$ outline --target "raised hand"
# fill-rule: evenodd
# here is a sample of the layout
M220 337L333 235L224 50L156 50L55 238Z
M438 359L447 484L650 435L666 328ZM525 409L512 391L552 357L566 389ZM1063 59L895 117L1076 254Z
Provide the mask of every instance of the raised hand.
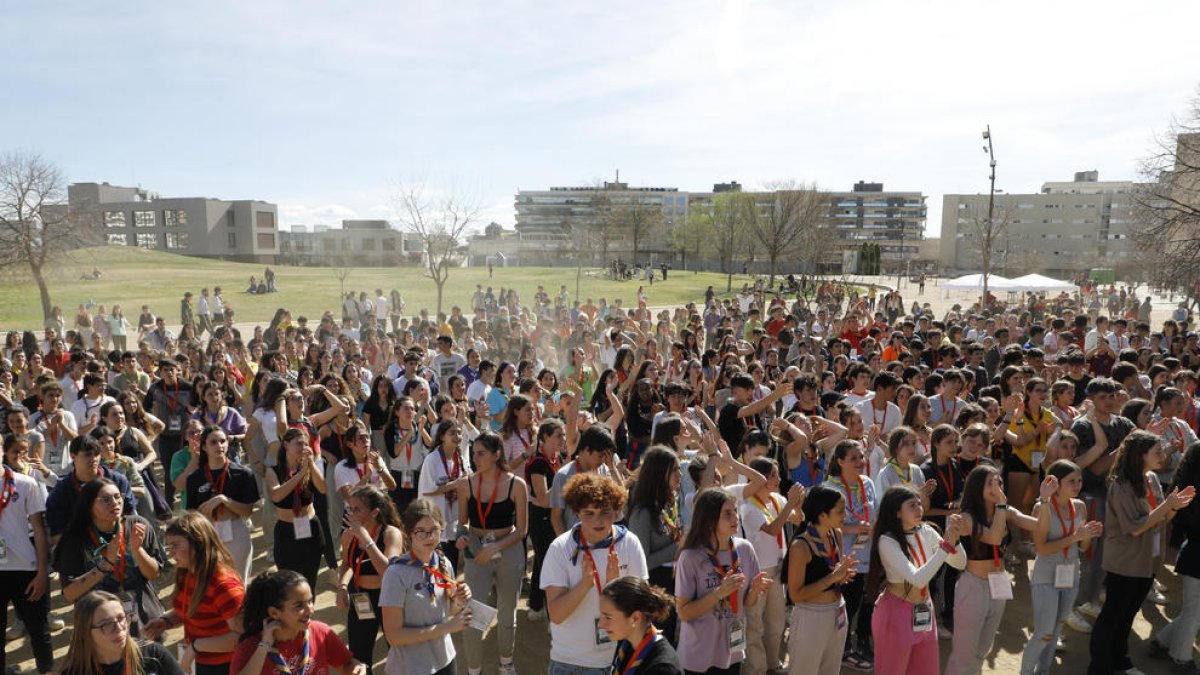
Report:
M1059 482L1057 478L1049 474L1042 482L1039 489L1039 495L1042 500L1048 500L1059 490Z

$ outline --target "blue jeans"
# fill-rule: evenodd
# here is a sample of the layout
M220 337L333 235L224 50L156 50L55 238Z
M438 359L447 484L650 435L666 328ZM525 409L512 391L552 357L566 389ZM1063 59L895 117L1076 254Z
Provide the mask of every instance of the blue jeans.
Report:
M1036 583L1031 585L1032 604L1034 615L1034 623L1033 632L1023 652L1021 664L1021 675L1031 675L1035 673L1048 673L1053 662L1056 644L1062 629L1062 623L1071 611L1078 591L1078 587L1058 589L1051 583Z
M597 668L578 666L550 660L548 667L548 675L609 675L611 672L611 667Z
M1171 657L1178 662L1187 663L1192 661L1193 644L1200 624L1200 579L1181 574L1183 593L1183 602L1180 614L1158 633L1155 639L1161 644L1169 649Z

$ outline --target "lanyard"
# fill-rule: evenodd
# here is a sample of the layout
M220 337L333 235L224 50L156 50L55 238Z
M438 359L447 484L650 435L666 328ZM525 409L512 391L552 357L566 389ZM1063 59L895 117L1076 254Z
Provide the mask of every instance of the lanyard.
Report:
M1151 511L1157 508L1158 503L1153 491L1151 483L1147 477L1145 485L1147 496L1149 502Z
M847 507L853 517L859 520L859 524L870 524L870 514L864 480L861 475L857 477L858 489L862 505L862 510L861 514L854 511L853 504L852 492L847 484L840 478L832 478L831 482L841 486L846 496Z
M767 518L768 524L779 517L780 511L778 505L773 496L769 496L769 501L771 506L770 511L765 502L756 495L750 498L751 503L755 505ZM778 546L782 550L785 543L782 526L776 536Z
M911 484L912 480L912 475L911 464L907 468L907 472L902 472L898 462L894 459L887 461L894 469L897 475L904 484Z
M4 510L15 498L15 482L14 473L11 468L5 466L4 471L3 487L0 490L0 515L2 515Z
M602 590L602 586L598 569L592 554L592 550L608 548L612 549L622 536L615 536L611 531L607 537L593 545L589 545L583 537L581 533L580 525L576 524L573 529L572 534L576 547L575 554L572 559L573 565L577 560L580 552L587 556L592 563L593 571L593 581L599 594Z
M359 546L357 537L351 537L351 549L349 553L350 558L354 560L354 565L353 580L357 590L359 586L359 580L363 563L369 559L369 549L365 548ZM371 540L375 541L382 526L380 523L371 534Z
M118 522L115 536L118 541L118 561L114 563L112 572L120 585L123 585L126 569L126 547L122 524ZM93 526L89 533L94 544L100 547L106 547L112 539L101 540L98 530ZM101 550L100 555L104 555Z
M292 489L292 510L295 517L300 517L302 506L302 488L303 480ZM294 471L289 475L287 480L291 480L298 473Z
M993 553L994 566L996 570L1001 570L1001 562L999 553L1000 547L997 545L991 545Z
M168 396L165 383L163 385L163 396L166 404L171 413L175 415L179 402L180 387L178 379L176 379L174 390L174 397Z
M806 533L812 541L818 545L818 551L826 560L831 568L836 566L841 560L841 551L836 538L832 530L828 533L827 537L823 538L814 526L810 525L807 529Z
M488 500L486 511L483 506L482 493L483 475L479 475L478 492L478 496L476 499L476 509L479 522L479 527L483 529L488 529L487 524L487 519L491 512L495 504L500 480L500 475L496 476L493 481L493 489Z
M212 494L223 494L224 485L228 476L228 472L230 463L227 459L223 467L219 482L215 482L209 466L205 465L205 473L207 481L212 488ZM221 507L217 507L213 513L214 521L218 520L222 510Z
M918 528L913 530L912 537L916 542L917 548L912 547L912 545L906 543L909 550L918 568L923 567L927 562L928 558L925 552ZM928 585L920 589L923 598L928 597Z
M886 430L886 424L889 411L889 408L885 402L882 422L876 420L875 413L875 408L872 404L871 408L872 420L873 424L879 427L881 433Z
M291 670L277 647L271 650L268 654L277 671L282 675L292 675L293 671ZM310 646L308 629L304 630L304 641L300 656L300 660L296 673L303 674L309 660L309 646Z
M633 675L637 672L638 668L646 659L654 645L662 639L655 627L651 625L646 635L634 650L630 641L621 640L617 647L613 664L613 673L623 675ZM621 669L621 664L628 656L629 662Z
M738 557L734 543L733 538L729 537L729 548L731 563L728 567L721 565L717 557L718 551L706 547L705 550L714 571L723 580L729 576L738 572L740 568ZM731 603L732 612L736 616L738 612L738 598L739 592L735 591L729 598L720 600L721 604Z
M1068 529L1066 521L1064 521L1058 507L1057 496L1052 496L1051 501L1052 507L1055 514L1060 523L1063 533L1063 538L1066 539L1075 533L1075 520L1076 514L1074 504L1072 500L1068 499L1068 505L1070 521L1070 529ZM1064 546L1063 551L1064 561L1068 557L1069 546Z
M419 560L410 552L404 564L414 567L421 567L425 574L425 584L431 596L431 602L435 601L435 588L441 588L445 590L454 588L456 584L453 579L444 574L439 568L439 559L437 551L434 551L429 564L424 563Z
M954 500L955 491L954 468L953 459L950 459L946 465L947 473L943 473L941 467L935 464L935 470L938 476L946 484L947 494L947 501L950 502Z
M942 413L942 421L950 420L945 423L953 424L953 419L951 419L951 415L956 412L958 403L957 398L954 398L949 410L947 411L945 400L945 396L941 396L939 399L939 403Z

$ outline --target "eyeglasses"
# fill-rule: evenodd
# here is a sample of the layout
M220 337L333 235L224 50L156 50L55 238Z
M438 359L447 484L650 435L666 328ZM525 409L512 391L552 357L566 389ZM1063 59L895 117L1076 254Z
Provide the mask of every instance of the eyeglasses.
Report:
M122 496L118 494L119 495L103 495L97 496L95 501L106 506L112 506L122 501Z
M414 529L412 532L413 539L435 538L439 537L443 530L441 527L437 527L430 529Z
M122 630L128 629L130 622L128 615L120 615L118 616L101 622L90 627L94 629L99 630L106 635L113 635Z

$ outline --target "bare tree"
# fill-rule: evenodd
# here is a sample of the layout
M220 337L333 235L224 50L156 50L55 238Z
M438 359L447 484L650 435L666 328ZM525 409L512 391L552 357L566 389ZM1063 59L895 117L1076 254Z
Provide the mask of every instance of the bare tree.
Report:
M433 195L426 194L423 183L410 183L400 187L395 198L395 207L400 222L421 241L424 251L424 263L426 274L435 284L437 291L437 312L442 312L444 287L449 277L451 268L457 265L459 243L468 227L478 218L479 208L476 200L458 194L453 190Z
M995 204L990 218L986 206L972 202L969 212L967 232L972 239L973 249L979 257L983 283L983 294L980 307L986 309L989 279L997 266L997 259L1006 269L1008 262L1008 235L1011 216L1009 210L1002 204Z
M758 245L768 262L769 276L769 286L773 286L780 261L790 258L804 260L814 264L819 261L810 247L819 244L823 234L828 234L829 214L829 204L827 196L821 193L815 185L804 184L789 180L772 182L764 187L773 198L764 208L755 209L752 224L752 231Z
M345 283L353 270L345 253L341 253L330 259L331 269L334 276L339 282L340 287L339 304L345 303Z
M1200 303L1200 267L1195 263L1200 257L1200 94L1192 100L1187 118L1173 122L1167 133L1158 138L1154 152L1142 162L1142 178L1136 196L1136 216L1133 237L1149 264L1145 266L1154 271L1151 282L1182 292L1191 307Z
M635 196L635 201L623 203L616 210L616 215L621 231L628 233L629 237L632 241L632 254L633 262L638 262L642 242L653 234L655 230L662 227L664 221L661 203L648 204L637 201Z
M610 247L614 240L618 238L619 224L618 208L610 196L603 192L604 187L597 187L591 201L593 218L586 237L581 237L581 243L595 251L594 247L598 243L600 247L600 261L602 265L608 265L608 256Z
M38 288L44 317L50 317L53 304L45 277L46 267L62 264L61 256L77 245L80 235L66 204L65 181L60 168L36 154L12 152L0 157L0 267L27 267Z
M754 195L740 192L716 194L710 203L698 203L690 209L688 219L678 229L683 229L685 233L677 236L691 240L708 242L718 257L721 271L727 274L727 292L732 291L732 279L735 258L740 254L750 252L753 247L750 234L756 206Z

